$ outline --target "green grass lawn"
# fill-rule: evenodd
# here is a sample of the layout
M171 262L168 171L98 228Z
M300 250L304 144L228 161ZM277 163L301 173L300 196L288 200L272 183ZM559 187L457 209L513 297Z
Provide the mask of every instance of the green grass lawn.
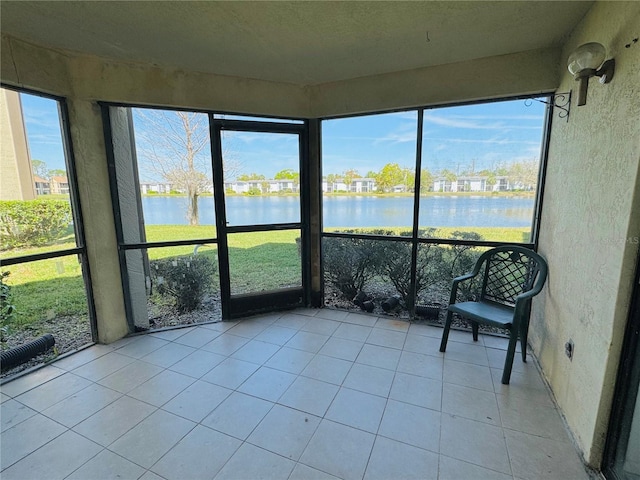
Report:
M232 293L236 294L275 289L295 285L301 285L301 266L295 239L301 235L297 230L239 233L229 235L229 257ZM156 242L183 239L211 238L216 236L215 228L208 226L154 226L146 226L147 241ZM149 249L148 253L150 260L193 254L194 246L162 247ZM217 252L216 243L197 248L199 254L209 255L217 265Z
M18 313L15 318L14 325L28 325L36 321L54 318L58 316L73 315L87 316L87 305L85 289L82 275L81 266L76 255L55 258L3 267L1 271L9 271L10 275L5 283L11 286L12 299Z
M9 266L1 268L11 272L7 282L12 287L13 301L19 313L15 324L24 326L40 320L65 315L87 315L86 297L80 264L76 255L69 256ZM295 239L301 235L297 230L241 233L229 235L230 262L232 293L242 293L274 289L301 284L301 262ZM147 242L216 237L215 228L211 226L167 226L146 226ZM483 239L508 242L519 242L528 241L529 228L473 228ZM9 257L54 251L75 246L72 233L50 246L4 252L2 256ZM148 250L149 259L153 260L193 254L194 246L152 248ZM208 255L217 264L217 248L216 243L198 247L198 255ZM437 233L438 237L449 238L456 228L441 228ZM398 232L405 229L390 229Z

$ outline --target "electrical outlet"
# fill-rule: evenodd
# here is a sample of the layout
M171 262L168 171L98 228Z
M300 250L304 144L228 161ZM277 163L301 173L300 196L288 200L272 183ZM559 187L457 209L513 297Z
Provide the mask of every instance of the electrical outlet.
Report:
M574 343L572 339L569 339L565 344L565 353L567 357L571 360L572 360L574 352Z

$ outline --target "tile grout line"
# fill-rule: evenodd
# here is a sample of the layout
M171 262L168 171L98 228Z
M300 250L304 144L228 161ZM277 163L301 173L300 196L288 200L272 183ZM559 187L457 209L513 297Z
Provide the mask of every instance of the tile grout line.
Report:
M308 316L311 318L315 318L339 323L338 325L331 334L327 335L327 339L323 343L317 351L309 352L308 350L296 349L303 352L312 353L313 355L311 358L300 371L295 373L277 368L271 367L267 367L267 363L276 355L283 350L286 346L286 341L284 345L276 344L269 342L264 342L264 340L255 339L267 329L273 326L278 326L282 328L291 328L290 326L276 325L277 319L269 323L268 326L259 333L248 339L245 337L239 337L247 340L244 345L234 351L234 352L222 355L214 352L210 352L207 350L203 350L203 347L210 342L208 342L198 347L192 347L188 345L187 346L191 348L195 348L195 350L186 355L179 360L167 366L159 366L144 360L145 357L162 348L166 346L171 344L180 345L184 345L174 341L178 338L173 340L157 339L166 343L160 346L155 349L150 351L141 357L139 358L133 357L129 357L127 354L121 353L118 354L132 359L133 361L126 365L125 365L111 373L98 379L94 380L84 377L73 372L73 370L68 371L64 369L59 369L64 371L63 373L44 382L20 394L21 395L30 391L31 391L52 381L56 378L61 378L67 373L72 373L77 376L84 379L89 381L89 384L77 392L67 396L47 408L52 407L66 401L70 398L82 392L95 386L98 386L102 388L105 388L116 393L121 395L115 399L106 405L105 405L84 420L83 420L72 427L67 427L61 424L52 418L48 416L43 413L44 409L42 411L33 409L32 410L38 414L60 425L64 428L64 431L46 443L35 450L22 457L11 465L2 469L4 470L9 467L20 461L44 447L67 432L72 431L76 434L89 441L97 445L102 448L96 454L74 470L74 472L99 455L106 450L113 453L126 460L136 465L138 465L135 462L109 449L110 446L126 435L134 428L135 428L152 415L156 413L160 410L167 413L189 421L195 424L171 446L151 467L147 468L140 465L139 466L144 469L145 473L148 472L152 472L151 468L155 465L170 452L181 442L183 441L185 437L189 435L193 430L199 426L206 427L225 435L229 435L219 431L205 425L202 425L201 421L195 421L174 413L168 411L164 409L165 406L179 395L189 388L195 383L200 381L210 383L204 380L200 380L219 365L226 360L233 358L232 356L241 348L248 343L252 341L258 341L266 343L271 345L275 345L277 348L271 355L260 363L256 363L253 365L258 365L258 368L238 386L234 389L231 389L231 394L235 392L254 397L264 401L264 399L260 397L254 396L256 395L239 392L239 388L253 376L256 372L262 368L273 368L277 371L295 375L295 377L291 383L287 388L275 401L267 400L272 404L269 409L262 418L253 428L249 433L243 441L242 439L238 448L229 457L216 473L217 476L221 470L227 465L230 460L244 444L248 444L258 448L274 454L286 459L293 460L285 456L271 451L263 448L250 442L248 440L253 433L264 420L274 409L275 405L279 405L285 408L289 408L293 410L308 414L308 412L291 407L278 403L280 400L297 380L300 378L307 378L318 381L326 383L330 385L337 386L338 390L332 399L321 418L313 433L312 433L302 451L303 452L300 457L301 458L303 453L305 452L309 444L317 432L320 425L323 420L333 422L333 421L326 418L327 413L328 413L335 401L341 389L351 387L345 387L344 384L355 365L362 365L373 368L377 369L381 369L387 371L393 371L393 375L389 389L385 397L380 396L372 394L368 392L355 389L354 390L365 394L372 395L378 397L385 398L385 402L384 407L382 410L382 415L376 429L376 432L373 434L374 438L373 444L366 462L363 473L363 478L366 473L370 463L372 457L376 442L379 437L384 438L390 438L380 434L380 430L384 416L384 415L389 404L389 400L391 399L391 393L393 386L395 382L398 377L400 362L402 358L402 354L406 351L408 353L415 353L419 355L425 355L428 357L439 358L436 356L423 353L412 352L405 349L410 334L408 331L404 332L404 338L403 343L401 348L390 347L383 345L372 344L366 343L373 334L375 332L374 328L377 328L382 331L389 332L397 332L391 329L386 329L380 326L376 327L376 323L381 319L379 317L375 324L371 325L364 325L357 323L348 322L343 320L328 319L321 317L316 316L321 310L317 310L312 316ZM149 365L153 365L162 369L157 373L148 379L136 386L134 389L142 385L143 385L164 372L169 372L173 373L187 377L190 381L190 383L168 399L162 405L158 406L154 405L142 400L139 400L134 397L129 396L130 391L123 394L123 393L101 384L100 382L112 375L113 375L123 370L127 367L131 367L132 364L138 361ZM362 343L361 344L356 355L355 356L354 360L346 360L350 362L348 371L346 372L339 385L310 377L303 375L304 370L308 367L311 362L325 355L321 354L320 351L326 344L330 339L334 338L338 339L341 337L334 337L335 332L339 329L341 325L346 325L344 324L353 325L358 325L363 327L370 328L367 337L362 341L358 343ZM103 446L96 442L75 431L74 428L79 424L97 414L125 396L136 401L138 401L151 406L153 409L150 413L143 418L124 432L117 438L107 446ZM199 351L210 353L224 357L224 359L199 377L195 378L189 375L185 375L178 372L174 372L171 367L183 360L190 355ZM497 390L498 388L494 380L493 370L497 370L496 368L492 368L489 361L489 357L487 348L491 348L492 350L503 351L503 349L491 347L491 346L482 345L484 348L484 354L487 361L487 365L478 365L477 363L467 362L456 360L450 360L464 364L468 364L488 368L492 383L493 394L493 398L497 408L499 417L499 425L501 429L502 437L506 454L508 459L512 478L514 477L513 468L511 458L511 453L509 450L506 439L506 432L511 431L533 436L542 439L547 440L550 438L539 435L529 434L525 432L512 428L508 428L503 425L502 411L498 404L498 395L506 396ZM385 348L390 348L398 351L400 355L397 360L395 364L395 368L391 369L365 363L358 363L357 360L360 355L361 355L365 345L368 345ZM442 430L442 417L443 413L442 411L444 403L444 383L459 386L466 388L472 388L476 389L480 391L485 391L487 390L478 389L475 387L471 387L460 384L455 384L450 382L446 382L444 376L444 368L442 368L440 384L440 404L439 413L441 421L440 420L440 425L438 443L438 452L432 452L438 454L438 460L441 456L445 457L452 458L441 452ZM130 342L127 343L111 351L107 352L102 355L83 364L75 368L79 368L90 363L99 359L110 353L116 353L122 348L130 344ZM239 321L237 324L222 332L216 331L218 334L210 341L212 341L227 333L240 323ZM484 425L493 425L472 418L468 418L463 416L459 416L468 421ZM294 336L301 332L306 332L308 331L302 329L309 323L309 321L302 325L298 325L295 327L296 333ZM310 468L315 468L300 462L298 457L298 460L293 461L294 465L289 476L291 476L297 465L304 465ZM390 439L399 443L430 452L432 451L401 441ZM346 426L362 432L372 434L372 432L356 427L350 425L342 424ZM228 395L223 401L213 408L211 412L203 417L205 418L218 408L221 403L228 399ZM405 375L415 376L421 378L431 379L429 377L424 377L420 375L413 375L412 373L408 373ZM440 459L438 461L438 465L437 476L439 477L441 473L440 470ZM551 403L548 407L554 409L557 413L557 408L555 404ZM415 406L411 403L405 402L400 400L396 400L400 403L408 405ZM465 460L454 459L460 461L461 461L470 465L477 465L477 464L464 461ZM24 404L18 400L15 401L19 404L23 405L28 408L30 408L29 406ZM26 419L11 427L11 429L15 427L28 419ZM536 367L535 372L539 377L541 374ZM7 394L8 399L15 400L15 398ZM483 465L478 465L478 466L492 470L494 470L490 468L486 467ZM417 335L424 336L414 332L412 335ZM330 358L341 359L338 357L334 357L329 356ZM421 408L426 408L419 405L415 405ZM572 445L571 442L561 442L566 443ZM537 404L546 407L548 405ZM314 334L318 332L308 332ZM200 328L198 325L194 328ZM462 342L455 342L458 343L465 344ZM220 388L228 388L223 386ZM211 383L213 385L220 386L215 384ZM233 335L232 332L228 334ZM278 319L282 318L281 315ZM335 422L336 423L340 424L340 422ZM291 346L286 348L292 348ZM551 440L555 440L552 437ZM440 356L443 358L445 356ZM70 476L73 472L69 474ZM187 332L185 335L189 333Z

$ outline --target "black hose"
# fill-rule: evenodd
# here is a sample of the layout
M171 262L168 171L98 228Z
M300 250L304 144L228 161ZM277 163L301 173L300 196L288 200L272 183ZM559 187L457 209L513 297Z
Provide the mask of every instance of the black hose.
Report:
M389 297L382 302L381 305L384 311L388 313L395 309L399 304L399 299L396 297Z
M19 365L44 352L55 345L55 340L53 335L49 334L45 334L45 335L37 339L27 342L22 345L2 352L0 358L1 371L4 371Z
M416 315L424 316L424 317L433 319L437 319L439 315L440 309L439 305L417 305L415 309Z

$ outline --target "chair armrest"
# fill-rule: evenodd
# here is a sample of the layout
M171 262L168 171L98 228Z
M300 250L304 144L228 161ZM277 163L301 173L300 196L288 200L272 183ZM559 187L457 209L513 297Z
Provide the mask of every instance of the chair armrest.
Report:
M522 310L530 299L539 294L542 289L544 282L537 282L532 289L524 293L518 295L516 298L514 318L517 321L520 317Z
M533 289L521 294L519 294L516 298L516 305L529 299L537 295L540 292Z
M520 294L516 296L516 306L521 302L523 302L535 296L540 293L543 287L544 283L544 278L539 277L533 286L531 290Z
M477 274L477 272L473 272L454 278L452 282L451 297L450 295L449 305L456 303L457 292L458 288L458 284L464 281L474 278Z
M486 260L493 250L488 250L481 255L477 260L472 271L464 275L454 278L452 284L452 288L451 295L449 303L450 305L456 303L456 298L457 294L458 284L462 282L473 278L478 275L482 266Z
M465 281L472 278L476 276L477 273L472 272L458 277L456 277L453 279L453 283L457 285L459 283L463 281Z

